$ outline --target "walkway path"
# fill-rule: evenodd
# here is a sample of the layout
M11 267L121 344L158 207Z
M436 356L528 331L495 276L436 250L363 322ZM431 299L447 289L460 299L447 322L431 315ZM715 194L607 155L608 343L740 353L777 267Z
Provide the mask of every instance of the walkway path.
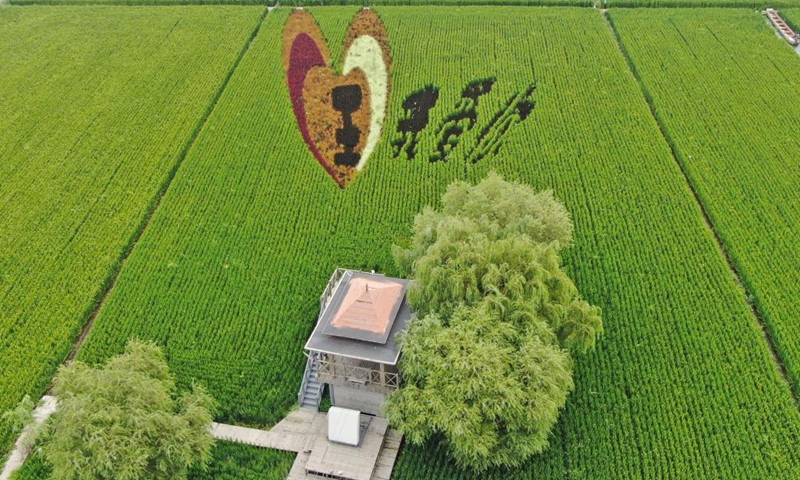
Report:
M45 395L40 401L39 405L34 412L34 423L28 426L25 431L18 439L16 443L16 447L7 461L0 476L0 480L8 480L13 472L19 468L24 462L30 452L23 443L25 433L31 429L35 428L49 418L56 409L57 402L55 397Z
M297 452L297 456L286 480L314 480L320 477L307 474L306 467L314 454L315 444L327 439L327 414L301 408L292 412L278 424L268 431L223 424L213 423L211 427L212 435L217 439L242 443L262 447ZM403 436L393 430L387 430L384 425L385 434L376 452L377 458L373 457L368 463L365 477L374 480L390 480ZM365 456L369 456L367 451L360 451Z
M385 437L384 444L377 461L373 475L372 480L390 480L395 462L398 454L402 439L402 435L394 430L389 430Z
M268 431L216 423L211 424L211 434L217 439L238 442L265 448L269 448L300 453L312 444L318 432L324 430L326 423L326 414L302 408L292 412L280 422Z
M307 477L305 468L314 447L320 438L327 439L327 414L312 410L301 408L290 413L269 431L212 422L210 432L215 439L247 444L263 448L270 448L298 453L297 457L288 477L289 480L304 480L317 477ZM378 458L372 457L371 466L364 478L368 478L371 470L371 480L389 480L400 446L402 436L394 430L386 430L385 419L372 419L374 425L376 420L382 420L384 424L381 445L374 453ZM30 453L25 447L23 440L24 434L17 440L16 446L0 475L0 480L9 480L12 473L22 465ZM56 397L45 395L40 401L39 405L34 412L34 424L29 429L41 424L55 412L57 404Z

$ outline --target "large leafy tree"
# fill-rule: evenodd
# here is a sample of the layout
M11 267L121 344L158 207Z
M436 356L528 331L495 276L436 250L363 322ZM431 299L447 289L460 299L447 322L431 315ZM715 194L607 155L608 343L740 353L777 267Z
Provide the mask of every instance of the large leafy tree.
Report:
M419 444L435 436L445 438L459 466L480 470L497 466L515 466L548 447L549 434L573 386L571 352L584 352L592 348L603 327L599 310L581 299L574 284L562 270L559 250L571 244L573 227L566 209L548 192L535 193L530 187L505 181L494 173L474 187L460 181L450 186L443 198L441 211L427 208L416 219L410 248L395 247L395 258L401 271L414 280L408 298L417 315L402 339L403 356L400 365L405 385L388 399L385 412L391 423L405 433L410 442Z
M215 402L202 388L196 387L189 393L179 396L162 351L156 344L130 341L123 354L108 361L105 365L95 368L80 362L74 362L59 369L54 388L59 400L58 411L54 414L49 437L44 447L46 458L52 466L54 479L84 480L106 479L127 480L150 479L186 479L188 467L195 465L204 465L209 459L214 440L208 431Z

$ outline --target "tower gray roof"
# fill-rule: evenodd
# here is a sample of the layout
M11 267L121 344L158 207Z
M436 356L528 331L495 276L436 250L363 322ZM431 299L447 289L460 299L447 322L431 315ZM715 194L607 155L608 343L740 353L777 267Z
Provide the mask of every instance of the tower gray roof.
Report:
M307 350L344 356L391 365L395 365L399 357L399 347L396 341L397 334L406 329L413 313L405 300L409 280L350 270L345 270L338 282L332 295L321 314L314 330L305 347Z

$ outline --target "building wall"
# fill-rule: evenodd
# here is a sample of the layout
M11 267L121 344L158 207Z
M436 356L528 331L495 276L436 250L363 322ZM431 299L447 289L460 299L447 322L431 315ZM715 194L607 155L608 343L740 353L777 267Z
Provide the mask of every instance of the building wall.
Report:
M381 407L387 398L386 394L354 389L339 385L327 384L330 390L331 402L333 406L358 410L364 413L370 414L378 416L383 416L381 412Z

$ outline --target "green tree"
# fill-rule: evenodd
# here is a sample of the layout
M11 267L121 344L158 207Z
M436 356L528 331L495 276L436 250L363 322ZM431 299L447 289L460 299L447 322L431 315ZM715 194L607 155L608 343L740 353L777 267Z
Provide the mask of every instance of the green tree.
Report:
M154 344L130 341L122 355L111 359L103 366L94 368L78 361L60 368L55 379L54 390L59 400L58 411L53 415L50 436L43 450L53 469L53 478L74 480L105 479L127 480L142 479L186 479L188 467L195 465L206 465L214 440L208 431L215 402L200 386L193 386L191 393L178 396L162 350Z
M547 447L550 433L573 386L571 351L584 352L594 347L596 337L603 331L599 309L581 299L574 284L562 270L559 250L571 244L573 228L566 209L548 192L535 193L530 187L506 181L494 173L474 187L460 181L450 186L443 198L440 212L428 207L415 220L411 247L393 250L400 270L414 280L407 295L417 315L401 341L403 355L400 366L405 385L388 399L385 412L391 423L405 433L410 442L420 444L437 435L445 438L459 466L480 470L498 466L516 466Z

